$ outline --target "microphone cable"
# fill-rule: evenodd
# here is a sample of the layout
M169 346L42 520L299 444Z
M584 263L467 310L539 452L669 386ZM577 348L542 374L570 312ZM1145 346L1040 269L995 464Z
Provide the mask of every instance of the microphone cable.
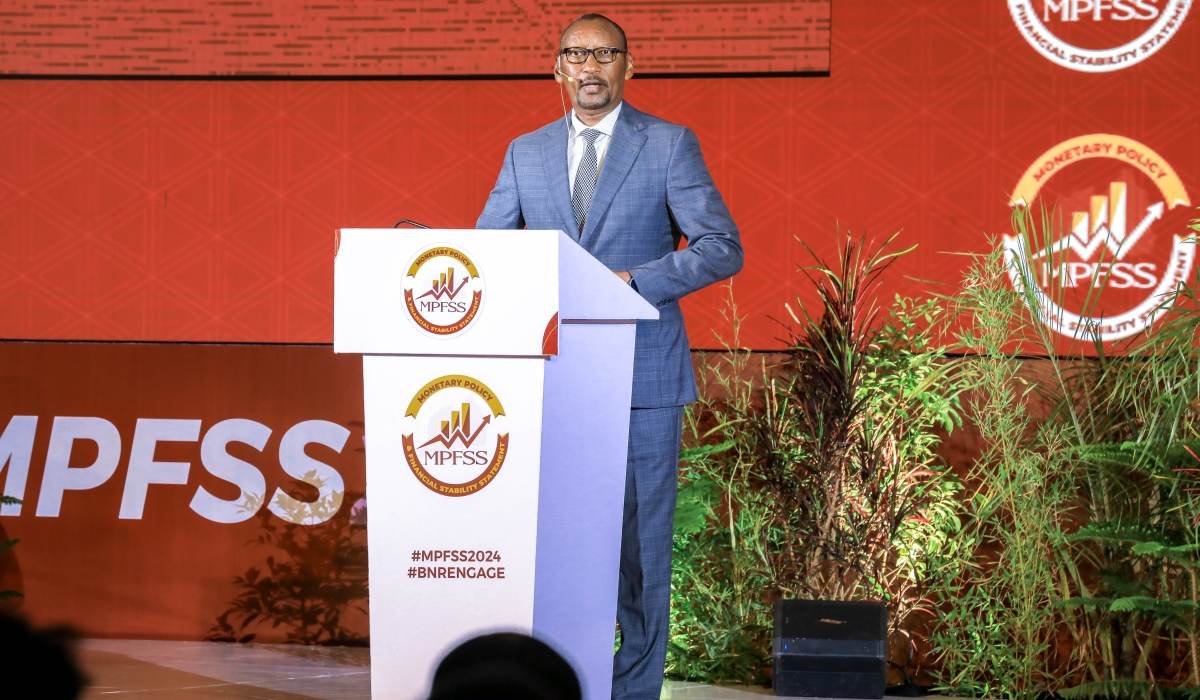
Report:
M564 85L560 84L559 94L560 100L564 114L564 121L569 133L571 132L571 124L565 104L563 96ZM565 78L567 82L575 83L574 77L569 76L560 69L561 54L556 60L554 71Z

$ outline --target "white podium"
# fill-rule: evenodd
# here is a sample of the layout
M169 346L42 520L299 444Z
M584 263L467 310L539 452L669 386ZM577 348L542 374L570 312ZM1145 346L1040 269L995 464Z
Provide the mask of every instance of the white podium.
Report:
M619 558L636 319L657 319L658 312L565 234L555 231L342 229L335 261L335 352L364 354L372 695L378 698L426 698L437 661L458 643L488 631L515 631L531 634L559 650L578 671L586 700L606 700L610 695Z

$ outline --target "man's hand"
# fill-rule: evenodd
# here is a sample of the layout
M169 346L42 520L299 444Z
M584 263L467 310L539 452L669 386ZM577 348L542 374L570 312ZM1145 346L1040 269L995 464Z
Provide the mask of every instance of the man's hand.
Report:
M615 274L626 283L628 284L632 278L628 271L614 271L614 275Z

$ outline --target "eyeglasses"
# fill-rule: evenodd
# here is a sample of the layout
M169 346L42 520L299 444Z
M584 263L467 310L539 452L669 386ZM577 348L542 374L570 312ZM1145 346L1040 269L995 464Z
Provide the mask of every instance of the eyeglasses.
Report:
M598 64L609 64L613 62L619 54L628 53L627 50L615 47L600 47L592 49L577 47L569 47L561 50L560 53L565 56L567 61L572 64L585 64L589 55L593 56Z

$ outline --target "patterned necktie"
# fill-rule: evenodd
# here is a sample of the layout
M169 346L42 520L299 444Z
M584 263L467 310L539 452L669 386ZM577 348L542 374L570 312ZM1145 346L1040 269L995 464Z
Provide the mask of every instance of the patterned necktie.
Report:
M595 129L588 128L582 131L581 136L587 141L583 156L577 170L572 196L572 204L579 232L582 232L592 197L596 186L598 173L598 159L595 143L602 133Z

